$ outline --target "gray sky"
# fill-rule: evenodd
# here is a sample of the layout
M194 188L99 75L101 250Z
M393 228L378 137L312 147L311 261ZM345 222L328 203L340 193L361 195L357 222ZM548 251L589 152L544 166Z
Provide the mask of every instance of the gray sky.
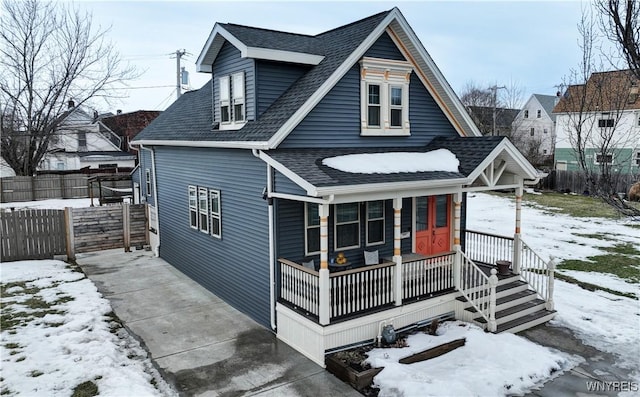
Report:
M130 83L132 87L162 87L129 89L125 99L104 106L101 111L163 110L175 100L176 62L170 55L178 49L185 49L189 55L181 63L190 73L191 88L198 88L206 82L210 75L195 72L195 61L216 22L226 22L306 34L316 34L398 6L454 90L459 93L468 81L473 81L482 86L517 84L524 89L524 101L533 93L554 95L561 80L580 60L576 25L580 18L582 3L577 1L496 2L492 1L332 2L293 1L289 2L153 1L130 2L118 1L99 2L84 1L76 4L81 8L92 11L95 25L111 26L109 36L125 59L144 72L139 79Z

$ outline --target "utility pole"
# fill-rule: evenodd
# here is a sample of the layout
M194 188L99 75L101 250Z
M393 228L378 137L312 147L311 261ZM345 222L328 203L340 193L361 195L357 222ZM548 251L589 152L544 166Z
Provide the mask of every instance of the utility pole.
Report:
M498 86L495 84L488 89L492 91L492 102L493 106L492 119L493 122L492 127L492 131L491 135L494 136L496 135L496 118L497 96L497 90L500 89L506 89L506 87L504 86Z
M176 87L177 99L180 98L181 94L181 57L186 54L186 50L183 49L181 50L177 49L175 55L176 53Z

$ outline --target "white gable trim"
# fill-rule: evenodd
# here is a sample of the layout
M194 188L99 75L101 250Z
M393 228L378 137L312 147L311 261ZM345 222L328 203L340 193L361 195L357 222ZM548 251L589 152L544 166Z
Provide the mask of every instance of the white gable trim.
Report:
M504 138L484 160L470 173L469 178L471 184L480 177L487 185L496 184L499 178L505 171L506 165L500 164L495 164L495 161L501 153L506 152L509 156L522 171L518 175L524 179L536 179L538 176L538 172L507 138Z
M249 58L281 61L301 64L316 65L320 63L325 57L320 55L305 53L247 46L220 25L216 23L205 44L196 62L196 70L199 72L212 72L212 65L217 56L217 52L210 54L211 49L220 37L226 40L240 51L242 58Z
M312 192L316 191L316 187L311 184L301 177L279 162L274 159L264 152L260 151L258 155L263 161L278 171L283 175L305 190L308 194L313 196Z

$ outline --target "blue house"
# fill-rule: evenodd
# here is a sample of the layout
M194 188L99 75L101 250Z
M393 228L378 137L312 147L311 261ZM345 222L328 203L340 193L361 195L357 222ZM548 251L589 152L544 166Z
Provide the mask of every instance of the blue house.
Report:
M520 238L520 204L525 183L537 179L537 172L505 137L482 137L443 76L399 10L395 8L317 35L311 36L217 22L197 60L198 71L211 74L211 81L198 90L186 93L139 134L132 144L139 146L143 193L150 210L150 229L155 253L238 309L275 332L278 337L323 366L325 353L345 346L380 337L381 326L390 325L397 330L439 318L452 317L478 323L493 332L517 332L553 318L553 264L541 260ZM466 193L506 189L515 192L514 236L503 237L466 229ZM496 261L504 265L497 274Z

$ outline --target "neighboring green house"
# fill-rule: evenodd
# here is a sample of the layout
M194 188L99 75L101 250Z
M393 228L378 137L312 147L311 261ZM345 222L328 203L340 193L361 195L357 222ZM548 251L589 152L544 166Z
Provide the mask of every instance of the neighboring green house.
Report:
M577 132L581 131L581 145L587 164L593 171L598 172L604 166L609 166L612 173L620 174L640 174L640 82L627 70L592 74L586 84L570 86L553 110L556 120L555 168L559 170L576 171L580 170L577 152L578 141Z

